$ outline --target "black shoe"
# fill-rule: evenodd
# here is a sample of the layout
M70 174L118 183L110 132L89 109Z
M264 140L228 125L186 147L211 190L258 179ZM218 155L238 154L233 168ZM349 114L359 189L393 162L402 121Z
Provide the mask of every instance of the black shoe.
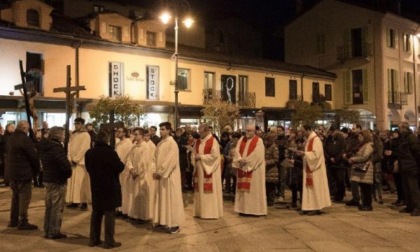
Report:
M110 249L118 247L119 247L123 244L120 242L115 242L112 244L106 244L105 242L104 247L106 249Z
M74 203L70 203L72 204L69 204L65 207L70 208L77 208L78 206L78 204Z
M174 234L176 234L180 232L180 228L178 227L172 227L168 229L169 233Z
M102 241L90 241L88 245L90 247L94 247L99 245L102 244Z
M47 236L47 239L60 239L68 237L66 236L68 235L61 233L57 233L59 234Z
M21 230L35 230L39 228L35 225L31 224L27 222L28 223L20 224L18 225L18 229Z
M319 210L314 210L312 211L304 211L307 212L303 214L310 216L320 215L323 213Z
M410 215L413 216L420 216L420 210L413 210Z
M87 203L82 203L80 206L80 210L85 211L88 209Z
M403 201L399 201L397 202L396 202L395 206L404 206L405 204L405 202Z
M413 209L405 207L406 208L404 208L400 210L399 209L399 213L409 213L413 212Z
M351 200L346 203L344 204L347 206L359 206L359 203L355 201Z
M373 211L373 210L372 206L365 206L361 205L360 207L359 205L359 210L362 211Z

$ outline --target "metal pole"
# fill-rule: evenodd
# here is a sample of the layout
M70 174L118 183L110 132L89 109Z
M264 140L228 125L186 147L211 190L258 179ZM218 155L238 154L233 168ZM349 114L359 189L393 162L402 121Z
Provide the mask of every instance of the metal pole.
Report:
M178 16L176 16L175 19L175 28L174 26L175 34L175 51L174 55L175 59L175 91L174 89L175 97L175 131L178 127L179 123L179 113L178 94L179 93L178 86L178 41Z

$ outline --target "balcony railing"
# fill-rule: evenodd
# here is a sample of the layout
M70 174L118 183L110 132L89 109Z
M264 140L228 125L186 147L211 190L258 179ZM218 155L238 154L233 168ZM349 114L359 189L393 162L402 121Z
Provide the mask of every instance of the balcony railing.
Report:
M337 60L340 62L344 62L344 61L352 59L365 58L372 56L372 44L370 43L362 43L362 47L360 51L354 51L353 48L352 44L345 45L339 46L337 48Z
M388 92L388 106L391 107L401 108L401 105L408 105L408 103L407 94L402 92Z
M245 107L255 108L256 104L256 98L255 93L249 92L245 92L244 95L238 94L240 95L236 95L236 103L238 106ZM217 100L221 101L222 99L222 94L220 90L208 89L204 89L203 92L203 104L208 104L208 102L213 100Z

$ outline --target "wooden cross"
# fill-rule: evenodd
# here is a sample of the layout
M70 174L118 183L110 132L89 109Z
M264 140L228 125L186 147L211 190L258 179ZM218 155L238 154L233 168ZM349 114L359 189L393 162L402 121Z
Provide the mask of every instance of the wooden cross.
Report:
M64 146L67 152L68 146L70 133L69 128L69 122L72 112L73 108L73 104L75 95L77 95L79 91L85 90L87 89L83 86L76 86L72 87L71 84L71 66L67 64L67 78L66 87L53 88L53 92L55 93L60 92L64 92L66 95L66 114L65 133L65 137Z
M100 130L106 130L109 134L110 132L110 145L114 150L115 144L115 129L124 127L124 123L122 122L114 122L115 120L115 112L116 111L112 110L109 115L110 117L110 123L102 124L100 126Z
M35 83L31 82L26 82L27 73L26 75L25 71L24 73L22 60L19 60L20 73L21 77L22 84L16 85L14 86L15 90L19 90L23 89L23 93L25 104L25 108L27 116L27 120L29 124L30 129L29 133L31 138L35 141L35 136L34 131L36 131L38 127L37 122L38 118L36 114L36 110L34 104L34 97L35 97L37 93L32 91L29 97L28 90L28 89L32 89ZM34 124L34 130L32 127L31 117L33 118Z

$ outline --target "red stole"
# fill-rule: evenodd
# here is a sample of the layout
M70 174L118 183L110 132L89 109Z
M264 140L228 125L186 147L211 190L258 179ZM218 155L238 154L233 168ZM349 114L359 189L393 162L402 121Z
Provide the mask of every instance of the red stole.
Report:
M312 172L309 167L307 163L305 169L306 174L306 178L305 185L308 186L313 186L313 176ZM308 141L307 150L308 152L313 151L313 143L316 136L312 138Z
M214 174L209 174L208 176L203 168L203 189L204 193L211 193L213 192L212 175ZM213 136L206 141L204 149L204 154L211 154L211 150L213 145L214 140ZM195 171L194 176L194 188L197 193L199 191L198 182L198 175L197 171ZM195 151L198 155L199 151L199 147L202 139L198 139L195 145L196 150Z
M251 186L252 172L253 171L245 171L241 169L238 169L237 174L237 190L244 192L249 192ZM258 136L254 136L251 140L246 156L249 156L255 149L257 145L259 138ZM239 152L241 156L242 157L246 144L249 139L245 138L244 136L240 144Z

